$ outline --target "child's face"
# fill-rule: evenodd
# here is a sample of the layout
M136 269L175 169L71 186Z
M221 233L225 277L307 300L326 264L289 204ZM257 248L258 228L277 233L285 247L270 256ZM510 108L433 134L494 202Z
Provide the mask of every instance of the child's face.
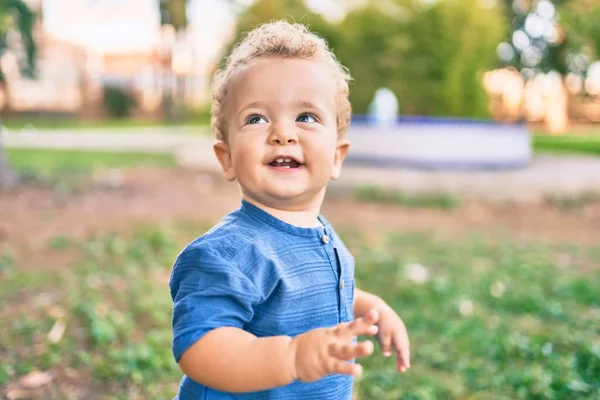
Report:
M232 77L225 102L227 144L220 143L215 146L215 151L223 167L225 177L229 180L237 179L244 195L268 207L296 209L318 206L323 198L328 181L339 176L342 162L349 148L348 140L338 138L336 120L336 80L331 70L321 62L314 60L270 57L255 61Z

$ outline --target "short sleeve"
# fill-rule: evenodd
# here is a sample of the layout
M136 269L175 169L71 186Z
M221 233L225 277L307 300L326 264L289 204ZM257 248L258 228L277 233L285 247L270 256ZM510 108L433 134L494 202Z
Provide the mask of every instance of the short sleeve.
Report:
M173 304L173 317L172 321L173 333L173 354L177 362L187 349L211 330L221 327L234 327L241 328L252 319L254 306L258 301L259 297L256 287L239 269L218 255L204 249L192 248L183 251L178 257L174 264L169 283Z

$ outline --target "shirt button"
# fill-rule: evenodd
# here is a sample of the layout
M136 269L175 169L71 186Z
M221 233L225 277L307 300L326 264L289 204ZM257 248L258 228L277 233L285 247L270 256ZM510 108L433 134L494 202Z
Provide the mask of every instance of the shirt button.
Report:
M344 289L345 285L344 281L342 281L340 285L341 289Z
M329 241L329 237L327 235L323 235L321 239L324 244L327 244Z

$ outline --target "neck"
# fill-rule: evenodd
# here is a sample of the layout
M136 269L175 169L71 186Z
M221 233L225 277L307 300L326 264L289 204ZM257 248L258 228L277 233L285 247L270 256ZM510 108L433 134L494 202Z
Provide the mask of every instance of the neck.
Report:
M297 209L293 208L277 206L271 206L260 203L245 195L242 195L243 200L259 208L273 216L281 220L297 227L310 228L316 227L322 225L318 219L320 212L320 202L315 202L315 204L310 206Z

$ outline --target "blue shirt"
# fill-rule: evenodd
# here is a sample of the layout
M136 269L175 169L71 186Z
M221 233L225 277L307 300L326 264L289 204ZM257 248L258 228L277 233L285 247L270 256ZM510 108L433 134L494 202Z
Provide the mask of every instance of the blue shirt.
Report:
M187 246L176 259L170 278L170 288L173 301L173 353L177 362L188 348L211 330L221 327L237 327L260 337L283 335L294 336L316 328L327 327L353 320L354 278L354 259L330 225L323 217L319 217L323 227L303 228L294 226L274 217L252 204L242 201L241 206L223 218L217 225ZM296 399L343 400L351 398L353 380L350 376L335 374L311 383L294 382L286 386L264 391L240 394L225 393L206 387L185 376L181 379L178 398L182 400L253 399Z

